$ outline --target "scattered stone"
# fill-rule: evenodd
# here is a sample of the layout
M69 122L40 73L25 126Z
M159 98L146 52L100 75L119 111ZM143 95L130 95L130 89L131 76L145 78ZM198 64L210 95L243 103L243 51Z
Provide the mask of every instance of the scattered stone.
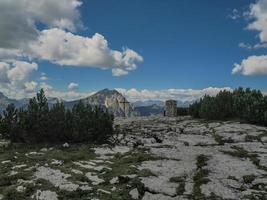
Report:
M70 171L76 174L83 174L83 172L79 170L75 169L73 169Z
M36 178L39 179L44 179L50 182L56 187L60 188L62 190L70 191L74 191L78 189L79 187L79 185L73 183L67 180L72 175L62 173L60 170L51 169L51 168L41 166L43 167L38 167L36 172L35 173Z
M139 193L137 189L137 188L134 189L129 192L129 193L132 199L138 199L139 197Z
M39 150L42 152L47 152L49 150L47 148L43 148Z
M111 192L101 189L96 190L101 193L107 194L111 194Z
M20 164L22 165L17 165L12 167L13 171L15 169L19 169L27 167L27 165L25 164Z
M0 140L0 148L6 148L10 146L11 142L7 140Z
M54 192L47 190L45 191L37 190L36 195L36 200L58 200L58 196L57 196L56 192Z
M68 143L64 143L62 146L65 148L69 148L69 144Z
M2 161L1 164L4 164L11 163L11 160L5 160L7 161Z
M104 181L104 180L99 178L98 176L93 174L92 172L88 172L87 174L86 172L86 176L92 183L92 185L98 185L106 181Z
M18 172L13 170L10 172L10 176L14 176L14 175L18 174Z
M145 194L143 198L141 199L144 200L182 200L182 198L174 197L167 196L162 194L154 194L147 192L145 192Z
M26 187L20 185L20 187L19 185L16 189L17 192L21 192L20 193L25 191L26 189Z
M63 165L63 161L59 160L57 160L53 159L51 163L53 165L58 165L59 166Z
M83 185L78 188L81 189L83 191L92 191L92 187L91 187L87 185Z
M110 180L110 184L114 184L119 183L119 178L117 177L115 177Z
M261 140L263 143L267 143L267 136L265 136L261 138Z

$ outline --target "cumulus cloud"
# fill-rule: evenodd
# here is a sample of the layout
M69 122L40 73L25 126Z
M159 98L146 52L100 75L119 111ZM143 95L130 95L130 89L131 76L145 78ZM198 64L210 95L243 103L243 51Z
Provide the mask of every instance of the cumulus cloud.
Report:
M264 55L260 56L251 56L246 59L245 59L239 64L235 63L232 72L232 74L236 74L251 75L267 75L267 55Z
M110 49L108 45L108 41L102 35L97 33L91 37L86 37L75 35L71 33L57 28L47 30L43 30L40 34L37 41L32 42L29 46L30 53L34 56L41 59L50 61L57 64L62 65L74 66L87 67L96 67L102 69L112 69L113 75L116 76L127 75L128 71L136 69L136 62L140 62L144 60L139 54L132 50L127 48L120 52L120 51Z
M241 42L240 44L239 42L239 47L242 48L250 50L256 49L267 48L267 43L260 43L253 45L252 45L248 43Z
M64 91L60 91L54 88L50 85L46 83L42 82L41 84L40 82L39 88L43 88L47 97L55 97L69 101L71 100L75 100L87 97L95 93L96 92L78 92L74 90Z
M25 92L30 93L34 93L36 90L38 83L33 81L28 82L24 83L24 86Z
M75 83L71 82L68 86L68 89L71 91L77 90L79 86L77 83Z
M236 9L233 9L231 14L229 16L231 19L236 20L242 17L242 13L239 13L241 12Z
M253 21L246 27L250 30L255 30L260 32L259 35L261 42L267 42L267 0L258 0L255 4L251 4L250 9L250 10L248 13L249 17L253 19Z
M31 81L29 82L30 75L35 71L38 69L38 65L35 63L30 63L23 61L11 61L9 62L0 62L0 91L11 97L17 98L21 98L25 96L25 93L29 93L32 90L37 86L35 82Z
M82 4L80 0L62 0L58 1L50 0L40 0L36 1L32 0L0 0L0 47L5 48L12 48L18 49L22 46L27 44L30 41L35 39L38 35L38 30L36 26L41 23L48 27L57 27L74 31L77 29L76 25L81 25L79 12L77 8Z
M0 90L9 96L15 98L26 97L33 91L39 87L39 83L29 79L29 74L39 68L35 62L41 60L45 60L60 65L86 67L92 67L102 69L111 69L114 76L119 76L126 75L132 70L137 68L136 63L143 61L143 57L129 48L125 48L120 51L111 49L108 44L108 42L100 33L95 33L93 36L87 37L77 35L77 31L84 28L80 18L80 13L79 8L82 4L82 0L62 0L58 1L50 0L0 0ZM84 96L72 91L68 91L66 96L69 98L73 97ZM57 94L64 96L64 92L58 93L47 85L42 84L50 91L50 94ZM48 78L46 74L42 74L38 80L45 82Z
M213 87L209 87L204 89L199 90L189 89L175 89L155 90L146 90L148 89L139 90L134 88L127 90L128 89L118 88L115 89L124 95L125 95L128 100L132 102L138 101L155 100L159 100L164 101L169 99L173 99L183 101L191 101L196 100L200 98L206 94L213 96L217 94L219 92L223 90L233 91L230 87L218 88Z
M247 13L246 11L246 16L249 18L250 22L247 27L248 30L255 30L259 32L259 35L260 43L254 45L243 43L238 44L241 48L245 48L250 50L255 49L263 48L267 48L267 0L259 0L255 3L250 5L250 9ZM253 75L267 75L267 55L263 55L259 56L253 55L241 61L241 63L235 63L232 70L232 74L240 74L248 76Z
M40 78L41 81L45 81L48 80L47 74L42 72Z

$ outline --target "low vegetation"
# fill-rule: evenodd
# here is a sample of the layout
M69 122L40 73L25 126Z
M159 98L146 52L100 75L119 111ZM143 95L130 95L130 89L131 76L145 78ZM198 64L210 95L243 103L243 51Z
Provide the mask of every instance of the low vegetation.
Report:
M66 142L75 143L88 142L101 143L106 141L113 133L113 121L114 117L105 110L101 108L83 104L82 102L77 103L71 110L65 108L64 104L62 102L58 102L51 107L50 109L43 90L42 89L37 94L37 96L29 100L29 103L26 109L18 109L12 104L8 105L6 109L0 117L0 133L4 139L9 139L13 142L32 143L53 143Z
M209 120L216 120L237 119L248 122L267 126L267 96L265 96L258 90L252 90L249 88L245 89L239 88L232 92L228 91L222 91L218 93L215 97L213 97L206 95L197 102L190 105L189 110L189 114L197 118L203 118Z
M207 163L209 159L206 155L200 154L202 155L197 156L197 163L196 161L197 170L193 178L194 182L193 192L192 195L192 199L205 199L205 196L202 194L201 187L202 184L206 184L210 181L207 177L209 173L209 170L204 167L207 166Z

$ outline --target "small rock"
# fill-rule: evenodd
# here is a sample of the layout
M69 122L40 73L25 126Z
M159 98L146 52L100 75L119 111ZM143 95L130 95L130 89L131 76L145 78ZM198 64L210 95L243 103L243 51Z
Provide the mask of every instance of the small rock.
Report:
M26 189L27 188L23 186L19 186L16 188L17 192L24 192Z
M59 166L63 165L63 161L59 160L57 160L53 159L51 163L53 165L59 165Z
M79 170L73 169L70 171L76 174L83 174L83 172Z
M111 194L111 192L101 189L99 189L96 191L106 194Z
M138 199L139 197L139 193L137 189L137 188L134 189L129 192L129 193L133 200L134 199Z
M18 172L13 170L10 172L10 176L12 176L18 174Z
M5 164L10 163L12 161L10 160L5 160L7 161L3 161L0 163Z
M47 148L43 148L39 151L43 152L47 152L49 150Z
M115 177L110 180L110 184L115 184L119 182L119 181L118 177Z
M263 143L267 143L267 136L263 137L262 136L261 140Z
M91 191L92 189L93 188L87 185L83 185L83 186L78 187L83 191Z
M62 145L64 148L68 148L69 146L69 144L68 143L65 143Z
M43 191L37 190L36 197L37 200L58 200L56 192L48 191L50 190Z

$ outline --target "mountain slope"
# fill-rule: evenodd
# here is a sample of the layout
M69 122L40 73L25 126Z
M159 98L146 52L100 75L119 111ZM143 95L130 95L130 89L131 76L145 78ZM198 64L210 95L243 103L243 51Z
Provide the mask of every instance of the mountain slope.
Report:
M86 98L79 100L72 101L70 102L66 102L65 104L67 108L72 108L74 104L79 103L77 102L81 101L86 104L91 104L89 105L104 107L106 108L116 116L124 116L124 104L122 103L125 99L127 101L123 95L117 91L115 90L104 89ZM128 103L129 104L125 104L125 114L126 116L130 116L132 111L133 110L131 105Z
M137 116L142 116L159 115L163 115L164 111L164 107L162 106L160 106L155 104L153 105L147 106L143 106L135 107L134 110L134 114Z
M20 102L14 99L11 99L7 97L2 93L0 91L0 112L1 112L6 109L7 106L12 103L17 107L18 107L20 106L22 102Z

